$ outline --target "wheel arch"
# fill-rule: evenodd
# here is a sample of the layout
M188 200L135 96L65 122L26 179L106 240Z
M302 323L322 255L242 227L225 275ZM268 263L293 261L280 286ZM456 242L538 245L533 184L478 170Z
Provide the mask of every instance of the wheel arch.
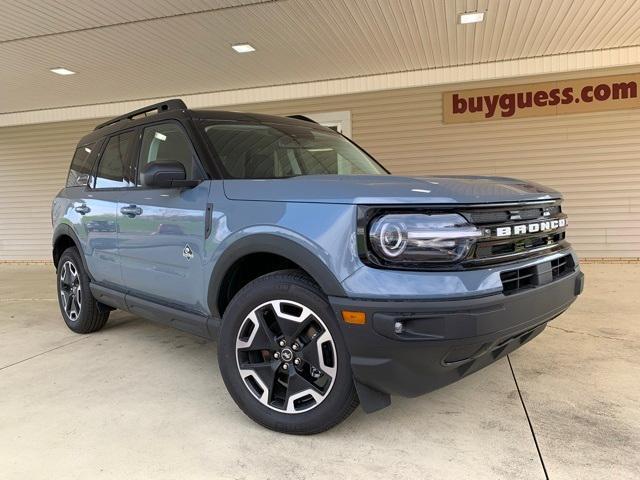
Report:
M224 290L235 268L248 259L257 258L261 255L268 256L273 259L278 258L284 261L283 268L297 268L302 270L316 282L327 296L346 296L343 287L329 268L314 252L295 241L282 236L264 233L258 233L238 240L225 249L216 263L211 276L208 287L208 305L213 316L220 318L232 297L226 294ZM282 268L275 268L260 274L265 274Z
M77 248L83 264L83 268L91 280L92 278L87 265L86 260L79 239L76 234L70 226L66 224L61 224L55 229L52 241L52 255L54 266L57 268L62 253L68 248L73 246Z

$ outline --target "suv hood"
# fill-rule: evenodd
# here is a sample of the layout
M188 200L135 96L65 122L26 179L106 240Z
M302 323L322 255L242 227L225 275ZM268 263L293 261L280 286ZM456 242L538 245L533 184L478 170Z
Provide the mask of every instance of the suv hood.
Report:
M356 204L468 204L514 202L548 200L561 198L561 193L536 183L502 177L454 176L408 177L385 175L355 175L351 176L331 175L312 175L278 179L266 179L224 180L224 189L227 197L234 200Z

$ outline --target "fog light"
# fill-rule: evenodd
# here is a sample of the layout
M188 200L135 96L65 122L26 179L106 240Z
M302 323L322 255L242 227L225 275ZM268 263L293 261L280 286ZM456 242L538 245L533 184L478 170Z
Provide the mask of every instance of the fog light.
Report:
M394 325L394 330L396 334L400 334L403 333L404 329L404 326L402 322L398 321L396 321Z

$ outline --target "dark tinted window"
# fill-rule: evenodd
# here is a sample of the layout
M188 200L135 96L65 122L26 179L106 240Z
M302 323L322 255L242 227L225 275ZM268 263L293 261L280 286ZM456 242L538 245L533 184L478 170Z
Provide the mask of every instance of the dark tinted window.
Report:
M340 135L317 127L302 125L280 124L212 124L205 127L206 133L225 169L228 177L256 179L279 178L302 175L355 175L364 174L371 175L387 173L366 154Z
M74 155L69 172L66 184L67 187L80 186L85 186L87 182L92 169L95 156L94 147L95 149L95 143L77 148Z
M126 155L134 138L134 131L129 131L110 138L101 156L96 177L95 188L117 188L130 186L127 180L124 166L126 162Z
M151 126L144 129L140 151L139 166L139 172L148 164L152 162L178 162L183 164L186 172L186 178L189 180L198 180L203 178L198 162L195 156L189 139L186 133L178 124L172 122L170 123L160 124Z

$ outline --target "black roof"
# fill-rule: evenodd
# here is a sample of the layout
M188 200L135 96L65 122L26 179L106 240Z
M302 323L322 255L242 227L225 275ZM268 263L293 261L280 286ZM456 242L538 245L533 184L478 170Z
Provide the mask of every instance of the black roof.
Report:
M251 122L260 123L303 124L308 125L308 122L317 123L310 119L300 115L288 116L279 116L255 113L239 112L211 110L189 110L193 118L213 120L221 120Z
M252 113L211 110L189 110L181 99L172 99L148 106L111 119L96 126L94 130L80 140L79 145L89 144L114 133L136 127L143 124L165 119L178 118L188 118L209 120L232 121L251 123L276 123L309 126L309 121L319 128L326 129L309 118L299 115L289 117Z

